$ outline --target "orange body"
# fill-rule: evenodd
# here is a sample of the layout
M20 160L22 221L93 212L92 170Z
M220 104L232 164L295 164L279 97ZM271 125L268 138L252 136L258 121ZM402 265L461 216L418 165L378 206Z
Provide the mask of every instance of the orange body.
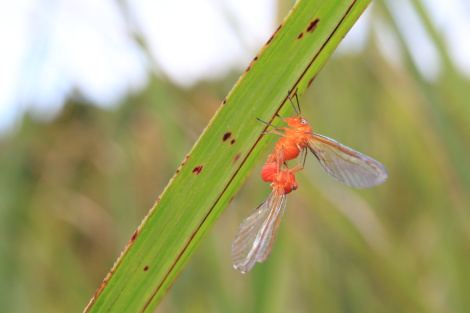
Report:
M278 190L283 191L286 195L295 190L299 187L296 181L295 177L293 173L296 169L291 170L287 169L282 169L275 175L274 176L274 180L271 184L271 188L274 190Z
M287 194L294 190L298 188L295 177L293 173L299 170L298 168L290 169L282 169L275 163L266 163L262 170L261 176L263 180L267 182L271 182L271 188L274 190L278 189L284 191L284 194Z
M297 158L302 150L307 146L308 142L311 137L312 130L305 118L296 115L296 116L284 119L288 126L288 127L279 128L285 132L282 138L279 139L274 149L276 153L273 152L270 157L276 155L280 155L280 152L283 148L284 152L284 156L283 161L287 161L292 160ZM268 162L273 160L268 158Z
M275 148L273 149L276 151L284 151L283 157L283 161L286 161L296 159L300 153L301 150L297 143L296 139L295 138L287 137L281 137L276 144ZM272 153L268 159L268 161L275 161L275 157L280 154L278 153Z
M308 141L311 137L312 130L308 123L307 119L304 118L297 115L296 116L284 119L289 127L280 128L285 131L285 136L286 140L289 144L297 146L299 148L299 152L307 146Z
M272 182L275 180L275 176L276 176L279 170L279 168L276 162L267 162L263 167L261 172L261 176L264 181L267 182Z
M284 119L288 126L288 127L279 128L285 132L282 137L278 140L272 153L268 157L268 159L261 172L262 179L266 182L274 182L280 179L279 175L283 171L290 172L295 182L292 172L296 171L299 169L289 170L281 170L282 165L287 161L292 160L297 158L302 150L307 146L312 130L306 119L296 115L296 116ZM282 177L287 181L292 178Z

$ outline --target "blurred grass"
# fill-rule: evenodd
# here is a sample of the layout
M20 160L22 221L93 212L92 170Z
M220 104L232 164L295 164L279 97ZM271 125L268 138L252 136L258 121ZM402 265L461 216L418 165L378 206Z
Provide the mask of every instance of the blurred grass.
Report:
M231 268L230 246L240 221L268 195L269 189L255 172L235 198L162 302L156 312L410 312L470 312L470 271L469 266L470 151L469 94L470 81L449 60L444 48L439 50L443 67L437 81L424 80L408 53L404 54L405 67L397 68L386 62L378 51L375 35L371 34L365 51L355 55L340 54L330 60L301 101L303 112L317 132L333 138L382 162L390 172L389 180L380 187L360 191L341 186L323 174L310 156L305 171L298 175L300 189L289 196L286 213L274 251L268 262L254 268L250 275L242 275ZM186 90L155 78L142 94L130 97L116 110L104 111L86 103L70 100L60 117L49 124L41 124L26 117L21 128L12 138L2 139L0 159L0 302L5 312L72 312L84 306L145 214L176 169L239 74L234 73L220 82L205 82ZM371 13L372 21L387 24L398 38L402 37L386 7L378 0ZM444 46L438 34L433 37L436 46ZM339 84L342 90L331 89Z

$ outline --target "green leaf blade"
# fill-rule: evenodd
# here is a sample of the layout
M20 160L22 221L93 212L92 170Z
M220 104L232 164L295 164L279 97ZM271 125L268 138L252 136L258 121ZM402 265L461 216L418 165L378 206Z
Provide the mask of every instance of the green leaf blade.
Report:
M269 144L276 136L261 136L267 126L256 121L256 117L271 122L277 113L290 113L290 105L283 106L287 99L287 90L296 90L300 97L342 39L366 7L370 1L314 1L302 0L297 3L286 19L239 80L209 124L133 237L85 312L152 312L196 248L239 189Z

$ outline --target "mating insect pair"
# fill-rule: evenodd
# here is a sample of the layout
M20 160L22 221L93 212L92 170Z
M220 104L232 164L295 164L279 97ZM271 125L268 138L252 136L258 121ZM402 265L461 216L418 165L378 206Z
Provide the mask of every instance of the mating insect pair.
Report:
M240 226L232 246L232 254L233 264L236 269L243 273L250 271L255 262L265 262L271 253L286 203L286 195L298 187L295 179L294 172L301 170L306 157L307 148L315 155L322 167L330 176L347 185L358 188L369 188L383 183L388 177L387 170L377 161L341 144L330 138L314 133L305 118L300 116L300 107L296 94L297 107L295 106L289 91L288 97L296 113L294 117L286 118L278 117L284 120L288 127L276 128L265 133L271 133L281 135L262 170L261 175L264 181L270 182L272 191L268 198L248 215ZM301 155L299 165L292 169L287 168L286 161L295 159Z

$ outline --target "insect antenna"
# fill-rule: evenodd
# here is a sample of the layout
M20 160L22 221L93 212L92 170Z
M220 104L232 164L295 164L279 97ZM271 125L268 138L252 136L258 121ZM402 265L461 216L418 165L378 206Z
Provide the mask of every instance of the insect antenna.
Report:
M295 112L299 115L301 114L301 110L300 105L298 98L297 91L296 89L295 93L294 93L297 105L297 107L294 103L292 99L294 98L291 95L291 91L288 91L288 97L291 104Z
M274 125L264 121L258 118L257 119L257 120L269 126L273 127L277 129L278 128Z

